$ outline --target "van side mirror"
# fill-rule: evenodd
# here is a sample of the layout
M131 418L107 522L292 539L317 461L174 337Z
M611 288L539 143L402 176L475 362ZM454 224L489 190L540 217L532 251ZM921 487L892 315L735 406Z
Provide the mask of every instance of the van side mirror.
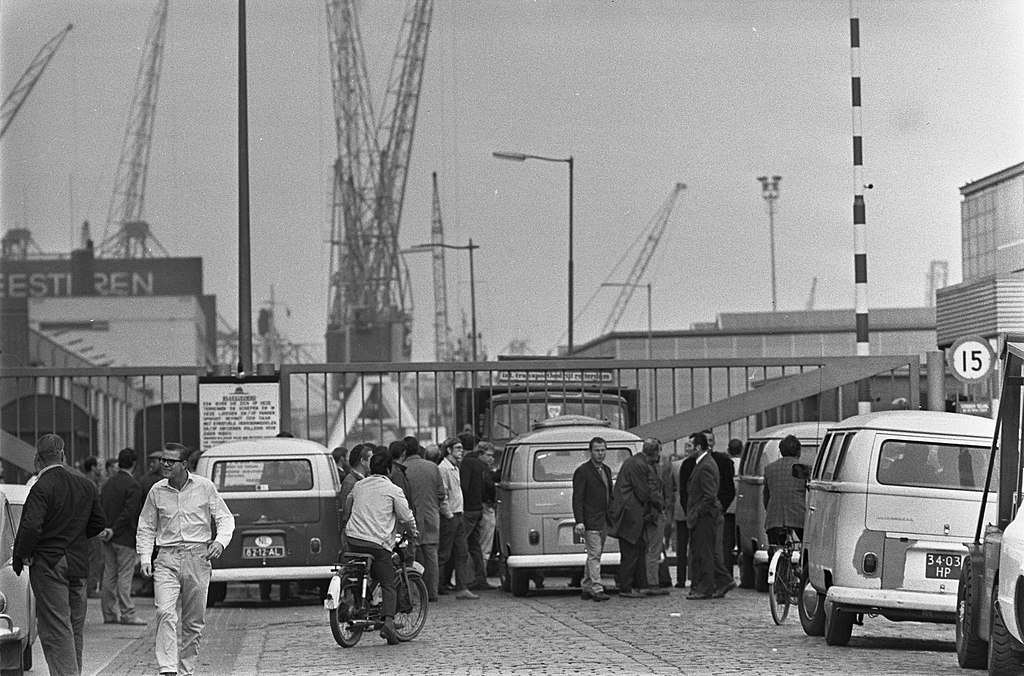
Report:
M793 465L792 470L792 477L806 482L810 479L811 469L807 464L798 463Z

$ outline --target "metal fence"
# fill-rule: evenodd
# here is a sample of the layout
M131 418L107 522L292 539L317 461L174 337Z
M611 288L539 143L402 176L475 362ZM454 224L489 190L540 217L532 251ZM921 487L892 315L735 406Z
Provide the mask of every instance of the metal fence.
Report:
M280 367L280 430L333 447L367 441L382 444L409 434L433 442L467 428L496 441L527 431L534 420L558 414L580 413L608 419L614 425L657 435L668 443L698 429L713 428L720 437L742 437L763 426L801 420L838 420L856 413L856 381L869 377L874 408L887 409L898 398L917 408L925 391L918 356L865 358L787 358L688 360L529 359L474 363L332 364L284 365ZM7 472L27 471L35 439L50 431L64 436L70 462L76 463L91 455L109 459L123 446L132 446L144 456L171 440L196 448L199 444L198 381L209 373L193 367L35 369L5 369L0 375L0 448Z

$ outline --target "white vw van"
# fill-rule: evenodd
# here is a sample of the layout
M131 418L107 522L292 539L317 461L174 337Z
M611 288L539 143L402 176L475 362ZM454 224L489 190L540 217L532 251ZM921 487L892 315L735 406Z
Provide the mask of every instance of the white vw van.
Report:
M847 644L854 624L861 624L865 616L877 614L894 621L955 622L958 581L966 542L973 540L995 425L990 419L951 413L919 411L889 411L852 417L828 429L810 477L803 550L807 582L800 607L801 622L807 635L824 635L829 646ZM989 495L989 508L994 518L997 500Z

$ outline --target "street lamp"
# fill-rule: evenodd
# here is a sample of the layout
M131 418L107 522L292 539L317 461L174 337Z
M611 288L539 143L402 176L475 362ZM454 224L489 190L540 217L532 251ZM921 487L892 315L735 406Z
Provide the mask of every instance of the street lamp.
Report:
M647 359L651 360L653 351L652 346L653 341L652 318L652 285L650 282L643 284L625 282L621 283L606 282L601 284L602 287L617 287L646 288L647 296L647 317L648 321L647 342Z
M437 248L468 251L469 255L470 288L471 296L471 337L472 361L476 363L478 356L478 343L476 307L475 296L475 276L473 251L481 247L474 244L470 237L467 245L454 245L443 243L434 243L416 244L401 253L415 253L427 251Z
M573 164L574 160L571 155L567 158L559 158L542 156L509 151L495 151L492 153L495 158L521 162L532 159L550 162L558 162L567 163L569 172L568 255L568 354L572 354L574 346L573 318L574 276L573 241L573 198L574 194L573 181Z
M762 183L762 195L768 205L769 214L770 238L771 287L772 297L772 311L777 312L776 277L775 244L774 233L774 205L779 196L779 183L782 177L778 175L773 175L770 180L766 175L756 179Z

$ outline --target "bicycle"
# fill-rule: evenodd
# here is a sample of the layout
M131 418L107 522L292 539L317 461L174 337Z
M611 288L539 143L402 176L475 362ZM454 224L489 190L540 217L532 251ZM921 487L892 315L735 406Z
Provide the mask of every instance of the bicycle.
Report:
M788 527L784 544L776 547L771 557L768 572L768 592L770 609L774 623L779 626L786 620L791 605L799 604L803 586L801 559L802 543L796 532Z
M381 613L382 594L378 582L371 577L373 555L358 553L345 553L339 566L333 569L334 575L331 580L324 606L329 612L329 621L333 637L339 645L346 648L353 647L358 643L364 631L380 630L384 623ZM405 549L410 542L404 534L397 543L392 555L395 572L397 606L394 621L395 631L401 642L411 641L421 632L427 618L428 600L426 585L422 578L423 566L415 561L408 568L405 564Z

